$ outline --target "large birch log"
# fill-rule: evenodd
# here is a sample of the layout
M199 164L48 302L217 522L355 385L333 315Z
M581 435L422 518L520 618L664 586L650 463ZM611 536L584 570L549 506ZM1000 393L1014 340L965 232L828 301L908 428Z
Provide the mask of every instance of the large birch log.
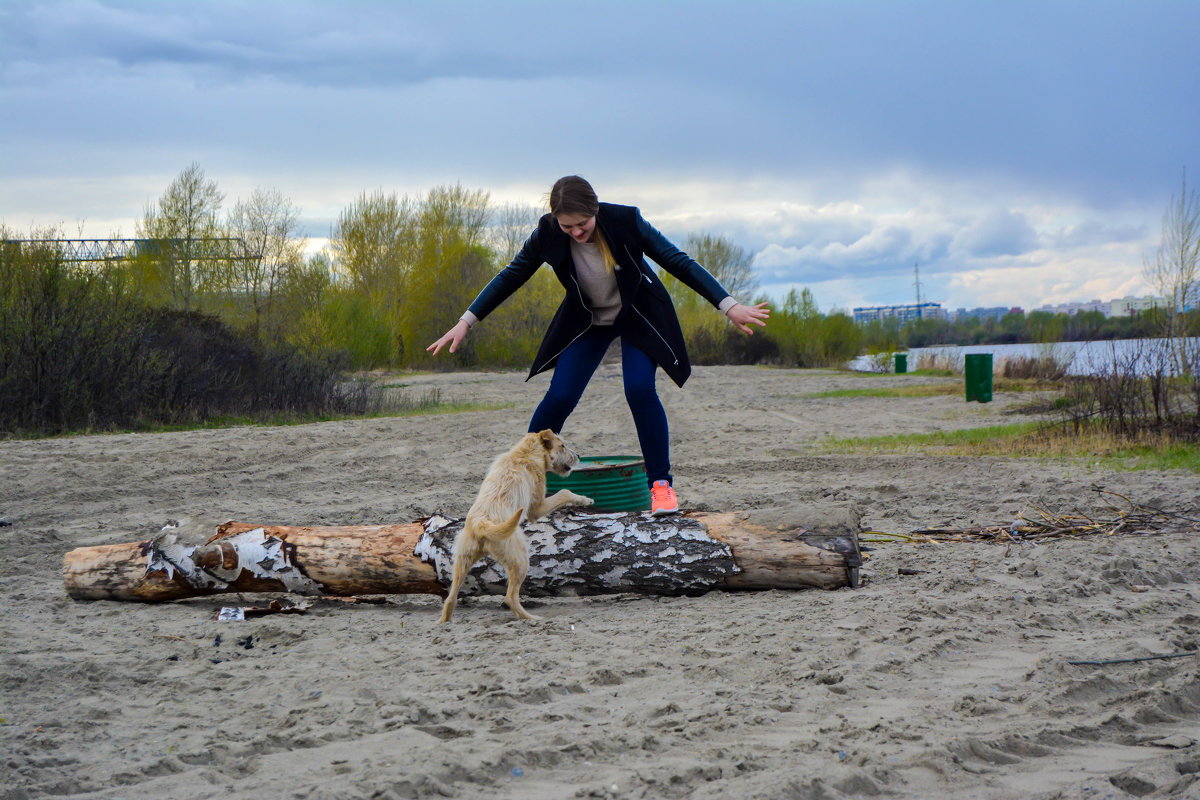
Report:
M452 543L463 522L435 515L423 521L393 525L323 527L259 526L235 522L222 523L213 537L200 546L182 543L169 526L149 541L76 549L64 555L63 575L67 593L75 599L109 599L151 602L231 592L283 592L340 596L419 593L444 595L452 577ZM521 593L526 596L574 595L628 592L674 595L702 593L713 590L857 587L861 557L853 529L821 534L802 526L774 530L754 522L749 514L705 513L655 518L643 513L597 514L562 512L524 527L530 543L530 569ZM476 565L462 594L504 594L505 571L488 559Z

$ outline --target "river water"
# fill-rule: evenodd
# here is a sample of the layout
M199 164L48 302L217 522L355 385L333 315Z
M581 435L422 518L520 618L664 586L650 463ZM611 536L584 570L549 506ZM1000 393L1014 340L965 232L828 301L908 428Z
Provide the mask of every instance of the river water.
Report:
M918 369L923 358L936 358L939 365L962 371L965 354L993 353L993 370L999 373L1003 360L1011 358L1052 358L1059 363L1067 365L1067 373L1075 375L1105 374L1116 370L1138 374L1153 374L1161 367L1167 374L1176 372L1169 341L1164 339L1126 339L1098 341L925 347L906 350L908 371ZM1200 338L1180 339L1194 372L1200 371ZM880 358L860 355L850 363L850 369L858 371L879 371ZM887 370L891 370L894 362L890 355L881 359Z

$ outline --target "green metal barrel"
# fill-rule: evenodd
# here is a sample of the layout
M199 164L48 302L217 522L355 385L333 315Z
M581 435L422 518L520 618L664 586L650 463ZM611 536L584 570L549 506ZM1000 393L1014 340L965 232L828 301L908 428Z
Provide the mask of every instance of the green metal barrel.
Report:
M991 353L967 354L965 358L965 389L967 402L975 401L986 403L992 401L993 367L993 357Z
M638 457L628 456L581 456L581 463L565 478L551 473L547 473L547 495L564 488L581 495L592 498L595 502L590 511L638 511L647 510L652 507L644 461Z

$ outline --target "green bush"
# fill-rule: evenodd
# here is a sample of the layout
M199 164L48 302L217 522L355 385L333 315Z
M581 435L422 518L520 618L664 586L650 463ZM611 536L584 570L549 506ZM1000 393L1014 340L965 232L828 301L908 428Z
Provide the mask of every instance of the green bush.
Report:
M64 262L53 249L6 246L0 253L0 433L42 434L199 422L217 417L362 412L373 402L370 392L343 380L338 362L287 347L265 347L250 334L233 331L214 317L192 312L148 308L134 295L116 270L82 270Z
M330 294L319 308L317 324L321 332L318 340L323 348L343 353L349 367L356 369L366 369L389 366L398 362L400 355L399 341L385 317L373 308L370 298L359 294L341 292Z

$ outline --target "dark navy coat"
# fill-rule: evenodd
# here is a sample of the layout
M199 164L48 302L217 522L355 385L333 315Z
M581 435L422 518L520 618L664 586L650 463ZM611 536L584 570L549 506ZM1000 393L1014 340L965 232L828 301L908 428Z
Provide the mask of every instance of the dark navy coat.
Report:
M607 242L617 267L615 274L623 306L614 323L617 330L650 356L678 386L682 386L692 371L676 312L665 287L643 257L647 256L716 307L728 294L712 275L645 221L637 207L601 203L596 217L597 225ZM529 280L543 263L549 264L567 292L549 326L526 380L554 366L560 354L592 325L592 313L578 280L569 238L551 214L546 214L511 263L493 278L468 308L480 321Z

